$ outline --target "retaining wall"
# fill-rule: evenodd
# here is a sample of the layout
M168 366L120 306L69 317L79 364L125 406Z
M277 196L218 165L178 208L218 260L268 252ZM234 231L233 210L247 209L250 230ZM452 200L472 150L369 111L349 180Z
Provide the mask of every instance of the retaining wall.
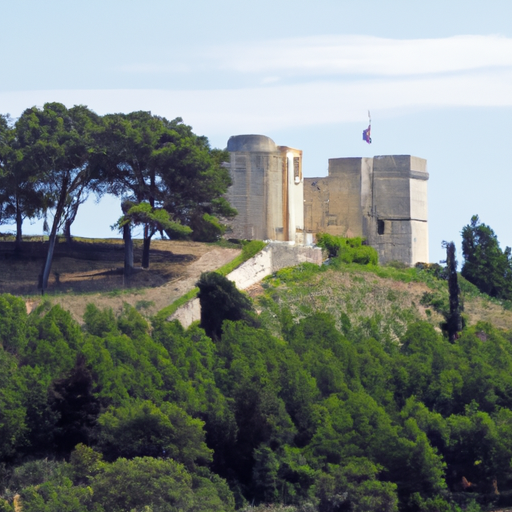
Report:
M243 290L262 280L265 277L283 268L297 265L304 262L308 262L320 265L322 264L322 252L320 248L308 246L299 246L288 243L270 242L263 250L226 276L230 280L234 282L238 289ZM181 307L168 318L169 321L178 320L186 328L190 326L193 322L200 320L200 306L199 299L195 298L190 301Z

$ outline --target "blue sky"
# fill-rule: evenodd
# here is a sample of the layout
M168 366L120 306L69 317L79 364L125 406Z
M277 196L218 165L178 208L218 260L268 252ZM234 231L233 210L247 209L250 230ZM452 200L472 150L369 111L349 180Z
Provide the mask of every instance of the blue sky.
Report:
M303 149L305 176L326 176L328 158L409 153L427 159L429 174L430 261L443 260L442 240L453 240L460 247L460 231L475 213L495 230L502 246L512 246L512 233L509 210L512 170L508 127L512 106L512 1L451 0L409 1L395 0L239 1L109 0L45 0L0 0L0 113L18 117L25 108L56 100L68 105L85 104L100 114L146 110L172 119L179 116L199 134L208 136L213 147L224 147L230 135L256 132L271 137L278 144ZM110 226L120 215L118 200L107 199L83 206L72 229L75 236L113 236ZM367 145L360 139L371 109L373 145ZM24 226L27 233L40 231L39 224Z

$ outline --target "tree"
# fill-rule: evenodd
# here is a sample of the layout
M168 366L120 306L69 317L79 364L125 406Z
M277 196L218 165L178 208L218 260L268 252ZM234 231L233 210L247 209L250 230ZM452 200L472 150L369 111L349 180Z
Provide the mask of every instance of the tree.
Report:
M159 167L166 170L162 177L165 192L163 206L175 219L193 229L192 239L203 241L215 241L224 231L224 227L217 218L229 218L235 216L237 212L231 206L224 196L231 183L230 173L223 164L229 159L228 152L217 149L211 149L207 137L194 135L190 126L184 124L180 117L172 121L162 120L168 131L170 144L166 145L165 150L159 153L157 157Z
M104 117L104 127L98 139L101 149L96 156L96 164L106 181L106 191L122 196L123 202L130 201L133 208L141 208L130 217L126 211L122 222L124 226L131 226L137 223L143 225L144 233L142 268L148 268L151 239L156 232L166 231L169 236L183 236L190 232L178 227L180 223L194 229L209 222L216 230L215 217L204 216L218 214L231 217L235 212L223 197L230 183L229 172L220 164L227 158L224 152L211 149L206 138L193 134L191 127L183 124L181 118L170 121L147 112L135 112L128 114L115 114ZM124 239L129 239L125 230ZM164 218L163 210L169 214Z
M79 355L75 366L67 377L54 381L49 392L53 410L57 413L59 418L56 426L55 439L57 452L67 456L78 443L87 443L100 411L100 405L98 400L93 394L93 380L90 370L87 368L84 355Z
M104 510L115 512L151 510L165 512L181 511L186 512L231 512L235 509L233 497L224 481L213 476L207 478L190 474L182 465L171 459L155 459L148 457L137 457L131 460L121 458L111 464L104 465L101 471L92 479L93 501Z
M194 419L178 406L165 401L159 408L150 401L139 401L124 407L112 408L103 414L98 420L101 426L100 439L100 445L106 458L112 460L121 456L131 458L139 456L146 456L170 458L185 465L189 470L193 470L196 466L210 462L212 455L204 440L205 435L203 430L204 422L198 419Z
M360 512L372 512L378 510L382 512L396 512L398 508L398 502L396 492L396 484L380 481L377 477L382 467L373 463L369 459L353 457L349 459L344 466L331 466L328 473L320 474L314 489L319 502L318 507L319 512L334 512L340 510L356 510Z
M157 175L155 167L152 163L154 153L158 148L162 133L162 125L158 118L150 113L141 111L128 114L116 114L104 116L102 129L97 138L99 150L94 159L94 164L103 178L105 191L122 197L124 217L117 227L123 228L123 237L126 245L131 244L131 224L126 216L131 207L135 206L145 201L154 209L157 192ZM154 233L149 225L144 223L143 267L148 269L150 241ZM130 272L125 266L125 271Z
M462 249L465 261L460 274L476 286L482 292L496 298L512 300L512 268L511 249L507 247L502 251L495 233L489 226L480 223L478 215L474 215L471 219L471 223L462 229Z
M43 292L47 287L58 230L65 219L74 219L78 207L91 187L91 177L89 163L89 157L93 150L93 141L91 134L99 123L99 117L85 106L76 106L70 109L59 103L46 103L42 109L35 107L25 110L16 125L17 132L22 158L21 164L23 169L42 184L47 205L54 204L55 208L46 261L42 272L41 287Z
M126 203L123 204L126 210L125 214L120 218L117 224L123 231L123 235L126 236L125 241L131 241L131 232L126 233L124 228L135 225L140 225L144 226L145 232L148 231L150 239L156 231L165 231L169 234L171 233L179 237L185 236L191 233L192 229L177 222L171 220L169 214L165 209L152 207L150 203L144 201L137 204L130 205ZM143 265L149 266L149 248L143 259ZM126 251L127 258L124 261L129 261L128 251Z
M0 115L0 223L16 222L16 245L19 249L22 239L22 225L24 218L33 218L41 214L45 204L43 192L30 167L22 165L22 153L18 136L18 132L10 117Z
M448 334L449 340L453 342L456 338L458 333L462 330L462 318L461 314L463 309L460 299L460 288L458 284L457 271L457 262L455 258L455 246L453 242L443 242L443 246L446 248L447 252L446 266L447 266L450 310L446 320L446 327Z
M220 339L222 332L222 324L224 320L229 320L234 321L241 320L245 320L254 325L256 321L252 315L252 304L249 298L237 289L234 283L217 273L213 272L202 273L200 279L196 284L199 288L198 296L201 306L201 326L209 337L216 339Z
M26 422L26 410L22 403L21 380L18 375L16 358L12 355L0 349L0 461L3 462L15 456L17 448L23 444L27 429Z

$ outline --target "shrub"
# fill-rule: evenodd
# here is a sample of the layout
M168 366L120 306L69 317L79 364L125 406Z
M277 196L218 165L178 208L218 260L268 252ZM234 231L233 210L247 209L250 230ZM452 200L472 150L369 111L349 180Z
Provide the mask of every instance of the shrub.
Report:
M221 223L218 218L205 212L201 217L194 218L191 225L193 231L191 235L192 240L204 242L214 242L220 239L226 230L226 226Z
M356 263L366 265L370 264L373 265L378 265L378 255L377 250L367 245L363 245L364 239L360 237L350 238L335 236L325 233L319 233L317 236L317 245L326 251L330 258L338 258L345 263Z

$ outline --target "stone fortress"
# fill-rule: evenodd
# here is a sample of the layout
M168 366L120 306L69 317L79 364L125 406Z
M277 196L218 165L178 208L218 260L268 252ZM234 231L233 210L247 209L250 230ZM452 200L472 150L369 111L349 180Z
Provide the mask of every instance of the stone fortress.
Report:
M238 214L232 222L230 237L279 241L300 245L312 245L316 234L321 232L348 237L364 237L369 245L378 250L380 262L399 261L411 266L418 262L428 262L427 173L426 160L409 155L379 156L371 158L329 158L328 177L304 178L302 168L302 151L284 146L277 146L271 138L261 135L239 135L230 137L227 148L230 154L229 167L233 183L226 196Z

